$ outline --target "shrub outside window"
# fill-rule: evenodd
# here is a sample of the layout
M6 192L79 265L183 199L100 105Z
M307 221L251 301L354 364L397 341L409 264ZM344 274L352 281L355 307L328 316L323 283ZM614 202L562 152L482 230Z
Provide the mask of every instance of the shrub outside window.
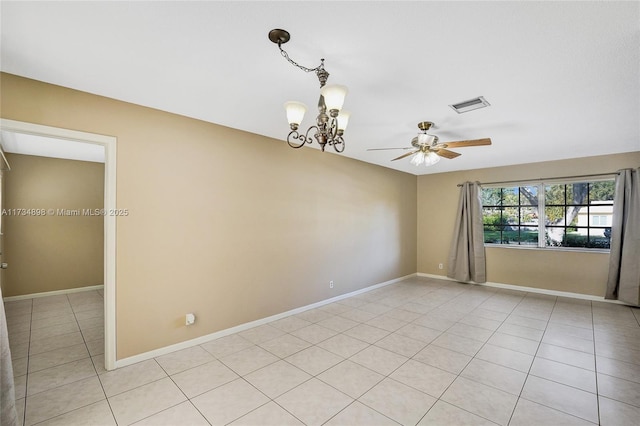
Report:
M484 237L485 244L526 246L543 248L550 247L584 248L589 249L610 249L611 221L613 210L614 179L576 182L539 182L515 186L487 187L482 189Z

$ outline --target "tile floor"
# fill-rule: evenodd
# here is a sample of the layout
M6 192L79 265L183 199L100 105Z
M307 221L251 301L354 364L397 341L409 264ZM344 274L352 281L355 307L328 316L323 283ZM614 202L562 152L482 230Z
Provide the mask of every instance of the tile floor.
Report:
M321 425L617 425L636 425L640 415L640 310L618 305L466 285L424 278L413 278L184 350L109 372L103 369L102 293L96 291L5 303L17 389L17 404L25 425Z

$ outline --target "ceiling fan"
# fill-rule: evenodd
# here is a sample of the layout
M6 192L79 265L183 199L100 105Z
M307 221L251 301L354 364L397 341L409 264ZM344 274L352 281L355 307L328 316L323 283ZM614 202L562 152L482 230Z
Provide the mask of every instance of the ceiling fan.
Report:
M391 160L392 161L399 160L413 155L414 157L410 160L412 164L417 165L425 164L427 166L437 163L441 157L452 159L462 155L447 148L457 148L473 146L491 145L491 139L488 138L440 143L438 137L427 133L430 128L435 126L433 122L425 121L418 123L418 127L421 131L411 142L412 147L390 148L379 148L369 149L366 151L387 150L401 149L411 151Z

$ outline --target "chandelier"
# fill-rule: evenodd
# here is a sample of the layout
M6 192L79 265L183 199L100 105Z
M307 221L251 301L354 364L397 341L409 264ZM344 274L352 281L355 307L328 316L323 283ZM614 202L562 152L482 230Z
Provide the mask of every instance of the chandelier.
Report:
M326 145L332 146L336 152L343 152L345 147L343 136L351 113L341 110L348 90L345 86L335 85L326 85L329 74L324 68L324 59L321 59L321 64L314 68L308 68L300 65L291 59L286 51L282 49L282 45L290 40L290 35L287 31L280 29L274 29L269 32L269 39L279 47L281 54L289 63L306 72L315 72L320 82L320 96L318 104L319 113L316 118L316 124L309 127L304 134L297 132L308 107L302 103L293 101L284 103L288 122L291 130L287 137L287 144L293 148L299 148L307 144L311 144L315 139L324 152Z

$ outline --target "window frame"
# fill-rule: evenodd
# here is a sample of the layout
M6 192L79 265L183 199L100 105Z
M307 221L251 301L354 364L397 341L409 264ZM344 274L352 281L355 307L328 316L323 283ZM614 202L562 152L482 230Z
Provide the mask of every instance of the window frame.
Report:
M577 183L585 183L592 184L597 182L610 181L615 184L615 176L592 177L564 178L525 181L503 182L481 185L481 190L488 189L507 189L518 188L518 204L511 207L518 208L518 236L523 228L527 226L521 223L522 208L531 207L537 207L538 223L538 235L537 244L522 244L520 237L517 244L483 242L485 247L493 247L538 250L538 249L564 251L576 251L609 253L611 248L585 247L555 246L546 244L546 233L548 228L563 228L566 235L566 228L578 228L587 230L587 238L589 238L591 229L602 229L611 228L611 225L592 225L590 212L591 206L590 201L590 185L587 194L587 200L582 204L577 204L577 206L586 207L587 220L585 225L578 226L567 224L555 226L546 226L546 207L559 207L576 206L567 201L567 192L565 186L564 205L555 204L547 206L545 196L545 187L551 185L569 185ZM520 191L521 187L537 187L538 205L522 204ZM484 194L482 198L483 230L483 239L484 241L485 229L484 220L485 208L496 208L503 209L510 206L504 206L484 205ZM613 198L610 203L613 210ZM596 213L596 216L608 216ZM499 238L502 242L502 231Z

